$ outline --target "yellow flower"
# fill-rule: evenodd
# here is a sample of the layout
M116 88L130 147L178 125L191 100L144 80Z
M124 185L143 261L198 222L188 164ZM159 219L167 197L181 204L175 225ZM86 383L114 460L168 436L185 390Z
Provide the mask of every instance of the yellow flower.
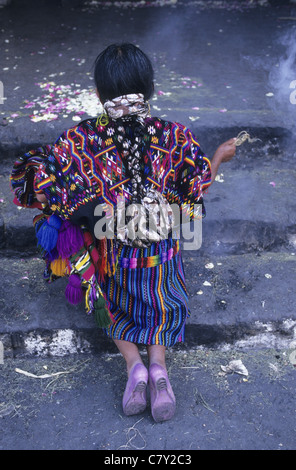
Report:
M58 207L56 206L58 205L53 204L51 207L52 210L55 211L56 211Z
M71 184L70 188L72 192L73 191L76 189L76 185L74 184L75 183Z
M158 142L158 138L155 136L153 136L151 140L152 140L152 143L157 144Z
M108 140L107 138L105 142L107 146L112 144L113 143L113 139L112 138L108 138Z
M50 180L53 182L57 181L56 180L56 176L52 174L50 176Z

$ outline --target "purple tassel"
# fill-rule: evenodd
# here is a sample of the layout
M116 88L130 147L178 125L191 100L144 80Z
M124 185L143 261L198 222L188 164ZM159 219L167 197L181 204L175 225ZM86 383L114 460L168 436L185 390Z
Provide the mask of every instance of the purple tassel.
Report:
M83 290L81 286L81 281L79 275L75 274L71 274L69 278L69 281L67 286L65 292L66 297L69 303L75 305L81 302L84 298L84 294Z
M62 259L66 259L75 253L77 253L82 247L84 243L83 233L81 229L78 225L75 225L68 221L64 220L60 229L57 242L57 248L58 252Z

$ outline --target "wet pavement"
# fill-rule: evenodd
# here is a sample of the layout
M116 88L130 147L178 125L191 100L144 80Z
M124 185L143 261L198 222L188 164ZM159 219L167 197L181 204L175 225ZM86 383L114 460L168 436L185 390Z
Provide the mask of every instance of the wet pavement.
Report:
M218 139L229 135L232 129L244 126L257 129L272 128L271 137L277 129L290 129L295 125L294 108L289 101L294 89L289 87L294 78L293 68L294 6L288 2L277 2L272 8L269 1L236 1L222 2L222 6L213 9L214 1L190 1L166 2L167 6L157 7L158 2L149 2L152 6L144 8L123 8L130 2L113 2L118 6L108 7L108 2L92 2L98 8L86 6L91 2L73 2L81 7L70 7L71 2L52 2L27 0L20 16L21 0L13 0L9 6L0 10L1 78L4 89L4 101L0 109L2 120L0 128L1 147L7 158L12 152L37 143L52 142L66 129L88 116L97 115L98 103L94 94L92 74L94 61L99 52L111 42L129 41L138 45L151 57L155 70L155 95L151 103L152 113L190 125L197 134L202 147L210 154L217 144Z
M296 348L295 273L296 250L295 181L296 174L294 81L296 77L295 59L296 7L292 2L237 2L169 1L133 2L92 2L27 2L20 15L21 0L15 0L0 10L0 80L4 97L0 104L0 248L1 268L0 299L0 449L66 449L127 451L221 449L269 449L283 450L295 448L295 352ZM43 264L36 250L32 220L36 211L19 209L13 205L9 184L11 167L18 154L37 145L51 143L66 129L100 111L93 89L92 66L96 55L108 44L117 41L131 41L143 48L152 58L156 75L156 93L150 104L153 114L189 125L209 158L220 143L246 129L258 141L240 146L235 159L221 167L216 182L205 197L207 215L202 224L202 244L200 249L183 252L191 312L186 331L186 343L168 353L168 365L178 403L176 415L172 421L158 425L153 422L149 408L143 415L127 419L122 413L121 400L126 378L122 360L111 342L94 327L93 318L85 315L83 306L72 307L65 302L63 278L48 287L42 280ZM249 375L221 370L234 359L241 360ZM31 378L15 368L36 375Z

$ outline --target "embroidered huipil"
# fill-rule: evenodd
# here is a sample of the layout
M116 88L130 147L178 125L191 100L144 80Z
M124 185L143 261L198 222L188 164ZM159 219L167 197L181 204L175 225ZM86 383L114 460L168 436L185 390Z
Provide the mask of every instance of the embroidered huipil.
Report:
M121 244L117 248L117 267L114 273L104 278L101 287L108 301L108 306L113 318L113 324L105 330L110 337L145 344L158 344L170 346L184 339L184 329L186 318L190 315L181 255L178 241L170 237L143 249ZM45 193L52 212L73 223L86 225L94 236L96 222L95 209L99 204L116 209L117 196L124 197L128 205L131 198L130 179L123 156L118 153L116 146L116 124L111 118L104 127L97 119L89 119L68 130L57 140L47 158L40 166L35 178L34 186L36 193ZM204 215L203 193L211 182L210 162L201 150L197 140L189 129L182 125L157 118L146 118L144 137L148 151L143 157L144 164L150 162L150 172L146 178L145 185L159 191L170 204L186 205L192 219L196 203L202 205Z

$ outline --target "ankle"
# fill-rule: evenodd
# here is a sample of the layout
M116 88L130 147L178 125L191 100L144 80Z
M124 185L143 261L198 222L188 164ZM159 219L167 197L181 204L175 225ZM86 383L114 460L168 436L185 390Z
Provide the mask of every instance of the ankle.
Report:
M165 346L157 345L149 345L147 348L148 355L149 365L157 364L158 365L166 370L166 358L165 356L166 348Z
M167 374L167 370L166 363L163 361L155 360L157 361L150 362L149 367L150 368L154 366L155 364L155 366L159 366L160 368L164 369L164 370Z
M132 370L137 364L141 364L145 367L141 359L137 359L130 361L126 363L127 369L127 373L128 377L129 377Z

